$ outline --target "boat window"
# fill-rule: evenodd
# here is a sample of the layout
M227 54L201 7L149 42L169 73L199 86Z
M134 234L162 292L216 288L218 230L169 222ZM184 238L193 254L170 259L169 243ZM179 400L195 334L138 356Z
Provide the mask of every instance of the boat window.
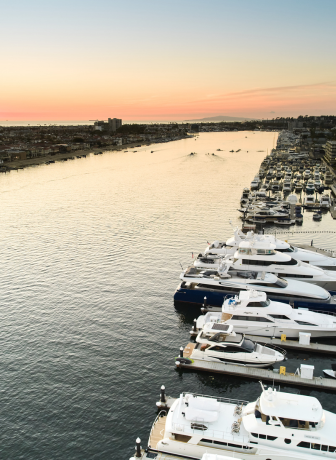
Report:
M274 262L273 261L255 260L246 259L242 259L242 263L246 265L250 265L267 266L274 264Z
M250 307L263 307L263 308L268 306L270 305L270 301L268 298L266 301L254 302L249 302L248 305Z
M275 285L281 288L286 288L288 285L288 281L281 278L278 278L275 284L277 284Z
M278 261L275 263L278 265L297 265L298 263L298 261L292 258L288 261L282 261L284 262Z
M314 326L318 326L315 324L313 324L308 322L296 320L296 323L300 325Z
M223 352L226 353L242 353L243 351L240 347L232 346L226 346L225 348L223 347L216 346L214 347L209 348L209 351Z
M212 285L203 284L199 283L196 287L209 289L223 291L231 291L235 293L239 292L238 291L238 288L233 288L224 286Z
M243 342L242 342L241 346L244 350L249 352L251 353L253 352L255 348L255 344L252 340L244 338Z
M277 437L273 436L267 435L267 440L269 440L273 441L277 439Z
M297 446L299 447L308 448L308 449L310 448L310 444L309 442L301 441Z
M202 438L200 442L212 443L213 441L210 439L208 439Z
M257 254L264 255L275 255L275 251L272 249L257 249Z
M321 447L321 451L328 451L328 446L326 445L322 445Z
M247 248L248 249L242 248L240 248L238 252L240 253L238 254L251 254L251 249Z
M227 335L220 332L215 334L209 339L209 341L221 343L219 342L225 342L227 338Z
M329 446L329 452L335 452L336 451L336 447L332 446Z
M294 250L293 246L288 247L290 248L282 249L277 249L278 252L286 253L290 253L294 252Z
M266 435L264 434L259 434L259 438L262 439L266 439Z
M214 440L213 443L218 445L227 446L227 443L225 442L218 441Z
M284 315L273 314L268 315L275 319L278 319L289 320L291 319Z
M318 450L320 450L320 446L321 448L320 444L312 443L311 443L311 449Z
M246 321L263 322L273 322L273 321L269 319L264 317L254 316L235 315L234 315L232 316L232 320L242 321Z
M311 279L314 277L311 275L295 274L284 274L286 273L282 274L282 276L287 277L294 278L298 278Z
M191 436L179 434L177 433L173 433L174 436L176 441L183 442L187 443L191 438Z

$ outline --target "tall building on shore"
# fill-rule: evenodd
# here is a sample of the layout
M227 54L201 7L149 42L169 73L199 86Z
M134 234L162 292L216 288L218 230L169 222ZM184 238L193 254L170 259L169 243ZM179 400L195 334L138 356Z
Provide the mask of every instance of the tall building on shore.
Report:
M96 130L106 130L110 132L116 132L117 129L122 126L122 119L112 118L114 119L108 118L108 121L99 121L97 120L94 124Z
M109 131L115 132L118 128L122 126L122 119L112 118L114 119L108 118Z
M336 165L336 141L327 141L325 145L325 157L324 157L327 163L333 167L335 167Z

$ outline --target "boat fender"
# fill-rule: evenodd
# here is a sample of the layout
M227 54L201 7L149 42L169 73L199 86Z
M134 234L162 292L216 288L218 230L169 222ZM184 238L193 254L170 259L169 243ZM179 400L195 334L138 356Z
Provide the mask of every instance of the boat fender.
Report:
M187 358L175 357L175 361L177 361L181 364L189 365L190 364L194 363L194 360L190 359L192 358Z

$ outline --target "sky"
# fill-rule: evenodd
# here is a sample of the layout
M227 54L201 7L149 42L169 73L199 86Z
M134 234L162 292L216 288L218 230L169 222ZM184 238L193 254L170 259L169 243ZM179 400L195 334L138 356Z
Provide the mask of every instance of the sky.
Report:
M18 0L11 2L0 0L0 54L1 58L0 85L0 120L90 120L118 117L126 121L157 120L177 121L222 115L256 118L274 118L283 116L314 115L336 115L336 35L335 30L336 0L284 0L280 1L265 0L122 0Z

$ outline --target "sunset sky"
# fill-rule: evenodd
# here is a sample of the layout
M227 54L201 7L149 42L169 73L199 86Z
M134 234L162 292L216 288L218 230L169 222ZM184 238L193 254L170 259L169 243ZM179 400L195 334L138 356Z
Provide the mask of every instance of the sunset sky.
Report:
M18 0L14 2L1 2L0 29L1 65L0 82L0 120L85 120L112 117L122 118L124 122L139 120L180 120L220 115L271 118L281 116L336 114L336 35L335 30L336 0L293 0L289 1L239 0L172 0L168 1L156 0Z

